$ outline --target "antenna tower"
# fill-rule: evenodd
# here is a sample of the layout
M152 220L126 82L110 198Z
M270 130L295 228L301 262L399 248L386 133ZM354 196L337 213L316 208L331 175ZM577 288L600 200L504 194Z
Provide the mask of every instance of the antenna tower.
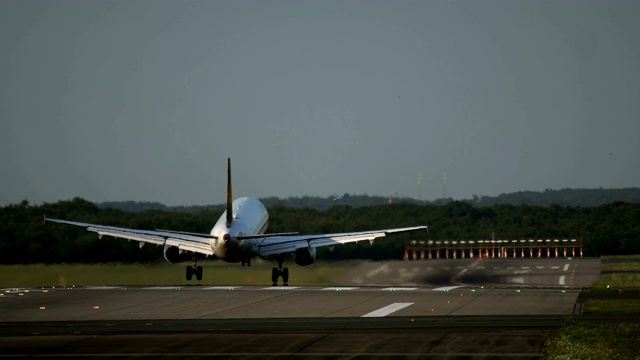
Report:
M446 199L446 172L444 172L443 175L443 199Z

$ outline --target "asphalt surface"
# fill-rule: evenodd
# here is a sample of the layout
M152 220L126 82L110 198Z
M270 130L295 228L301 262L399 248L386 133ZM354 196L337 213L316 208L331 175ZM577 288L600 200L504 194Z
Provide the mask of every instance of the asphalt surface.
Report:
M4 289L0 298L0 357L36 356L40 357L123 358L196 358L271 359L294 358L335 359L350 358L407 359L430 358L539 358L543 353L543 342L576 312L575 303L581 288L598 279L601 270L597 259L521 259L517 260L467 259L406 262L366 263L337 279L338 285L331 287L184 286L150 287L103 286L74 288L22 289Z

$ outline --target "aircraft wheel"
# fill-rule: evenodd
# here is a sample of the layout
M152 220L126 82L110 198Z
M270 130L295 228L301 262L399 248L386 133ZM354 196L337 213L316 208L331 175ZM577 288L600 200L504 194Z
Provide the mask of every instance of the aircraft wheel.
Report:
M192 277L194 274L193 270L191 266L187 266L186 269L186 280L191 281Z
M203 276L203 270L202 266L198 266L196 269L195 274L198 281L202 280Z
M284 267L282 271L283 285L285 286L289 285L287 284L288 282L289 276L289 272L288 268Z

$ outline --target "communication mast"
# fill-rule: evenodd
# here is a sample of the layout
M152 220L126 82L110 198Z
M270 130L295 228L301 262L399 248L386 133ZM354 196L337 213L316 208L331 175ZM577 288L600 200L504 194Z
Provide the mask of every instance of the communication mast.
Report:
M447 200L446 199L446 172L444 172L443 175L443 199Z

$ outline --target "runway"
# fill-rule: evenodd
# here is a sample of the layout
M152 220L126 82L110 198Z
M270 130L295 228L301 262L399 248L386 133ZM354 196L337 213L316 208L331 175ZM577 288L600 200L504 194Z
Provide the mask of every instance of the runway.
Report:
M4 289L0 301L0 355L15 355L103 357L154 357L283 358L287 357L312 358L539 358L543 352L543 341L573 313L583 273L592 275L600 262L560 259L529 264L531 273L514 273L523 269L507 264L503 271L512 271L511 276L529 275L536 284L462 284L465 274L489 273L492 262L471 262L460 269L455 261L414 264L401 262L377 264L388 269L375 272L371 278L390 284L385 272L393 279L393 273L406 273L406 266L424 266L413 279L424 279L424 275L442 273L454 280L440 285L413 285L421 281L398 281L390 286L364 285L367 273L355 268L351 273L363 274L359 287L352 279L330 287L291 286L287 287L255 286L173 286L155 287L93 286L70 288L28 289ZM559 279L563 276L574 285L559 285ZM550 279L546 285L540 283L541 278Z

